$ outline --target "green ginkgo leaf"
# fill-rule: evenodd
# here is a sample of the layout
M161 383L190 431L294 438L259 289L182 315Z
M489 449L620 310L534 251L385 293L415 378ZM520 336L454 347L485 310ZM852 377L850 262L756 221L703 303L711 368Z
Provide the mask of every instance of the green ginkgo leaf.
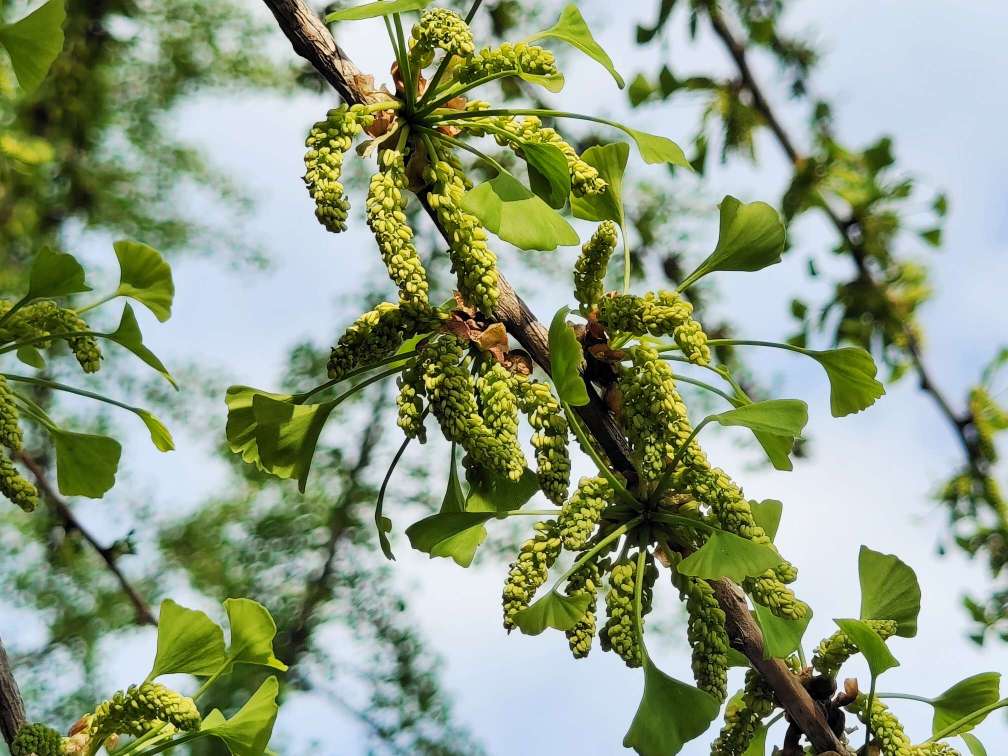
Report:
M526 635L538 635L548 628L553 628L562 631L570 630L583 618L592 600L591 596L586 593L582 595L568 596L549 591L548 593L524 609L515 614L514 619L515 625Z
M871 355L865 350L859 347L844 347L822 351L803 350L805 354L818 361L826 372L830 385L830 398L831 412L834 417L844 416L864 410L885 394L885 386L876 379L877 367Z
M465 505L465 511L474 512L488 512L501 515L507 512L519 509L533 497L540 489L538 478L534 472L527 468L519 480L515 481L505 477L490 474L485 471L474 468L465 471L470 488Z
M580 241L576 232L561 215L509 173L502 171L496 177L477 186L465 193L462 200L462 208L477 217L487 230L495 234L502 240L524 250L553 251L559 246L577 245Z
M451 558L463 567L469 566L476 548L487 535L483 524L495 517L495 512L447 512L434 514L410 525L405 532L413 548L427 554L432 558L437 557Z
M599 194L571 198L571 207L573 215L578 218L595 221L611 220L622 228L626 225L622 195L623 178L629 155L629 147L624 141L608 144L592 146L583 152L582 159L597 170L600 176L607 184L606 191Z
M897 622L897 635L904 637L916 636L921 597L920 586L913 570L896 556L880 553L863 546L860 550L858 567L861 590L860 619L892 620Z
M226 393L225 401L228 410L226 428L226 435L231 451L241 456L244 462L255 465L262 471L267 471L262 464L256 440L256 432L257 424L253 404L254 396L262 395L278 401L293 401L292 395L266 392L252 387L239 385L229 387Z
M100 498L114 486L117 471L122 449L119 442L107 436L74 432L55 428L49 428L56 455L57 481L60 492L68 496L84 496L90 498Z
M523 143L521 147L522 154L527 162L530 186L533 192L547 203L551 208L559 209L564 207L571 192L570 171L565 157L559 149L552 144Z
M66 17L63 0L50 0L17 22L0 26L0 44L6 49L21 88L27 92L32 92L41 84L53 63L63 48L64 38L62 27Z
M739 583L747 577L760 575L780 564L782 560L776 549L767 544L760 544L725 531L715 530L710 535L702 547L677 564L677 569L681 574L705 579L729 578Z
M122 317L116 331L103 336L127 349L149 366L162 375L174 388L178 389L177 383L157 356L144 345L142 333L131 306L127 303L124 307Z
M166 674L184 673L200 676L210 676L222 669L227 662L223 632L222 628L210 619L204 612L183 607L168 598L162 602L158 620L157 649L152 669L147 678L151 680Z
M559 309L551 321L548 338L551 366L551 376L558 395L561 401L573 406L580 406L588 404L589 398L581 371L584 359L581 345L566 320L570 310L566 306Z
M255 394L252 398L252 409L255 420L255 445L257 449L261 468L265 471L280 478L295 478L298 482L299 489L303 494L320 433L337 403L332 401L316 404L296 404L289 400L281 400L262 394Z
M327 22L333 22L361 20L400 13L423 10L434 0L379 0L377 1L347 8L330 13L326 17Z
M755 615L763 635L764 658L786 658L796 651L800 647L802 639L812 618L813 612L807 604L801 603L805 610L803 618L799 620L793 620L776 616L770 609L754 601Z
M268 667L286 672L288 666L274 656L273 643L277 630L275 622L267 609L256 601L243 598L229 598L223 602L228 616L230 629L230 642L227 654L230 663L241 663Z
M742 271L753 272L779 262L785 247L786 238L784 225L776 209L763 202L743 203L731 196L726 196L719 205L720 215L719 237L714 252L695 269L679 286L679 291L683 291L705 275L717 271Z
M934 710L932 733L936 734L973 713L998 701L1000 697L1000 673L994 672L975 674L955 684L931 700ZM985 715L970 721L954 734L960 734L972 729L984 721Z
M129 297L143 304L162 322L169 320L174 294L174 285L170 267L158 251L146 244L129 240L114 241L113 247L120 265L120 282L115 294L119 296Z
M631 725L623 740L624 747L633 749L642 756L675 756L685 744L704 733L720 710L720 704L715 698L706 692L668 676L656 667L645 654L644 663L645 682L643 695Z
M894 657L884 641L872 627L862 620L852 619L834 619L835 622L866 659L872 676L877 677L889 669L899 666L898 660Z
M220 738L225 744L232 756L263 756L270 740L278 711L276 700L279 690L279 685L275 676L269 676L246 703L231 718L225 718L220 709L214 709L203 719L199 731Z
M29 287L25 300L54 297L60 297L92 290L85 282L84 269L72 255L45 247L34 259L29 276Z
M531 42L541 39L554 38L562 41L576 48L603 66L612 76L621 90L625 85L624 79L616 70L610 57L596 41L582 15L575 4L570 4L564 8L556 24L548 29L531 36L526 41Z
M171 433L161 420L151 413L145 410L137 408L135 411L144 423L148 430L153 443L158 450L164 452L170 451L175 448L173 439Z

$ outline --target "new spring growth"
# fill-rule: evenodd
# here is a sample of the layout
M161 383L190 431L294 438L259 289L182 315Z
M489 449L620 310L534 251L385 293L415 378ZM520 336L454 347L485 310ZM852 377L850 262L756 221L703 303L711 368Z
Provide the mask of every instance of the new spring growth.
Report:
M397 397L397 424L403 431L407 438L416 438L422 442L426 442L426 433L423 421L424 409L422 397L424 393L424 386L422 376L418 368L414 365L405 369L398 380L399 390Z
M85 333L90 330L87 322L72 310L62 307L50 300L40 300L30 303L15 312L0 328L0 342L36 341L35 345L44 348L51 346L47 336L65 341L84 372L93 373L100 369L102 354L96 338ZM0 305L0 316L5 315L14 305L8 300L1 300Z
M355 137L374 122L374 116L366 112L362 106L357 105L350 107L342 106L329 111L325 120L317 122L312 126L306 141L307 152L304 159L306 170L304 180L310 195L315 202L317 219L328 230L335 233L345 230L349 204L344 193L344 188L340 181L344 156L351 146Z
M541 489L546 497L555 504L562 505L567 498L570 482L571 466L568 447L569 427L561 406L549 385L524 376L515 375L514 380L515 392L518 398L520 408L534 431L531 440L535 453L537 468L537 475Z
M590 599L585 613L571 629L565 632L574 659L584 658L589 654L596 631L596 617L597 595L601 582L601 574L608 565L607 561L603 560L599 563L589 562L568 579L565 593L569 596L576 597L588 595Z
M643 628L638 627L634 606L637 577L637 553L631 552L627 559L616 563L609 572L609 589L605 598L607 621L599 633L601 646L606 651L613 650L630 668L642 666L642 658L639 637ZM641 615L642 619L651 609L654 582L658 578L653 556L649 551L646 558L644 572L641 578L643 582Z
M457 80L465 85L482 80L492 76L508 73L524 73L529 75L550 77L558 75L555 57L551 52L540 47L523 43L512 44L505 43L495 48L484 48L458 68L456 75Z
M449 57L454 56L470 58L476 50L470 28L456 11L443 8L426 9L421 15L420 20L412 27L410 59L415 70L429 66L433 61L435 50L442 50Z
M831 678L835 678L843 664L860 650L842 630L838 630L818 644L811 661L813 668L821 674ZM894 635L897 629L897 622L890 620L866 620L867 623L884 641Z
M726 617L719 605L711 587L704 580L689 578L683 581L688 617L687 639L692 649L692 668L697 687L709 693L719 701L723 701L726 696L728 664L727 653L729 642L725 624Z
M561 538L565 549L575 551L585 548L597 526L602 510L614 501L614 493L609 483L603 476L581 478L575 491L564 505L558 518Z
M481 410L481 415L490 433L496 438L501 456L498 466L506 469L508 478L515 480L520 479L525 469L525 459L519 443L518 434L518 402L512 390L513 382L509 371L491 358L481 361L475 383L478 402Z
M11 756L60 756L64 753L62 745L62 738L56 731L41 723L23 725L10 745Z
M88 731L88 740L92 743L99 743L109 736L115 734L144 735L154 724L163 722L183 731L192 731L199 728L201 717L192 699L171 690L159 683L145 683L118 692L110 699L99 705L93 714Z
M709 365L711 355L706 336L700 324L692 318L693 306L684 300L676 292L660 291L648 293L642 297L630 294L612 294L602 299L599 304L599 321L610 330L638 335L669 336L674 339L686 358L699 365Z
M556 520L548 520L534 524L535 536L522 544L516 558L510 565L502 594L503 620L504 627L509 631L515 627L514 615L529 606L534 595L539 588L547 582L549 569L555 561L561 550L561 543Z
M739 697L731 699L726 708L722 730L711 746L711 756L741 756L748 748L761 724L772 712L774 708L772 689L755 670L751 669L746 672L744 689Z
M575 264L573 276L575 297L582 307L582 312L587 313L596 308L604 294L604 280L609 261L617 245L617 226L611 221L602 221L590 239L582 247L581 252Z

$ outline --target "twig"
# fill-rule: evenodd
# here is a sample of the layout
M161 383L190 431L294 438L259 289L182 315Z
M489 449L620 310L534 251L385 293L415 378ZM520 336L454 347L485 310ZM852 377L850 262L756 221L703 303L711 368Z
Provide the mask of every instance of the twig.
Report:
M752 618L740 588L727 579L714 583L716 595L726 615L728 633L734 646L747 656L774 689L778 699L793 720L798 724L817 751L840 751L842 747L815 703L781 659L764 659L762 634ZM264 0L293 44L295 51L311 63L350 104L366 102L369 94L361 85L361 73L350 61L302 0ZM493 314L522 345L542 369L549 373L550 363L547 331L502 275L499 281L499 297L497 309ZM615 470L632 478L634 473L629 460L627 439L606 406L590 387L591 403L576 409L607 455ZM350 79L343 75L347 71L351 72Z
M39 488L45 497L52 505L61 519L69 530L77 531L99 556L116 579L122 590L133 606L137 625L157 626L157 622L148 604L118 566L118 555L114 548L103 546L91 532L87 530L77 518L71 509L51 485L42 466L27 451L21 450L16 455L18 460L24 464L32 474Z
M746 47L735 37L715 3L708 3L706 7L712 28L729 53L737 68L744 88L750 93L753 107L759 112L790 162L797 167L807 159L797 148L767 99L761 86L749 66ZM904 331L907 342L906 350L918 379L920 389L929 396L952 428L965 453L967 464L976 476L986 476L986 465L977 445L973 417L969 410L957 414L943 391L938 386L924 363L922 346L912 328L905 324ZM876 280L868 264L868 257L861 242L853 236L854 222L843 218L824 201L821 206L850 254L861 280L876 291L883 291L885 287ZM1002 527L1008 527L1002 514L997 512Z
M0 642L0 730L6 743L10 746L17 733L27 722L23 701L17 684L12 674L8 658L1 639Z

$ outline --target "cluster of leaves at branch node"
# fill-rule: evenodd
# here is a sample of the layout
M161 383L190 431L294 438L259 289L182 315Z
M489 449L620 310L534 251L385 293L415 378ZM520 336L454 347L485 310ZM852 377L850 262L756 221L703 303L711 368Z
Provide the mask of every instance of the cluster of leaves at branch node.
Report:
M230 644L225 644L223 629L201 611L187 609L168 599L161 606L157 639L157 649L152 669L145 680L118 692L74 723L64 738L46 725L34 724L21 729L11 752L16 756L55 756L59 754L93 756L103 747L114 752L120 735L133 736L129 752L159 754L208 735L219 739L232 756L259 756L265 753L278 711L276 700L279 688L276 676L270 676L230 718L215 709L203 715L196 705L211 684L238 664L251 664L284 671L288 668L272 654L276 625L266 608L250 599L228 599L223 603L230 625ZM154 680L167 674L187 674L207 679L191 698Z
M118 328L108 333L95 330L80 314L116 298L125 297L142 303L162 322L169 317L174 291L170 268L158 252L146 245L130 241L118 241L113 244L120 268L120 283L112 292L90 304L73 306L65 300L90 290L82 267L72 255L45 248L36 256L30 272L27 292L18 299L0 299L0 352L39 372L46 368L46 351L55 352L61 344L70 350L83 373L95 373L101 368L102 356L100 339L123 347L174 385L173 379L158 358L145 345L132 306L125 304ZM38 394L24 390L30 387L79 395L113 405L136 414L145 425L155 446L162 451L170 451L174 444L165 426L149 412L85 389L59 383L38 373L4 372L0 374L0 447L0 494L27 512L36 507L38 492L15 465L15 461L30 462L23 448L22 420L30 421L51 436L56 459L58 489L63 494L100 498L114 485L121 449L118 442L107 436L75 432L59 426L40 403Z

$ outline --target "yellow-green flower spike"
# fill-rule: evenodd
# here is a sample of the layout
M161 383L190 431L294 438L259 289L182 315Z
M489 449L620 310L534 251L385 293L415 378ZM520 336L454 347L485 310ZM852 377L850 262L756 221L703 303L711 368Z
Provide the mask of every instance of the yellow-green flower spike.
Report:
M914 746L910 749L909 756L961 756L961 753L950 745L943 742L935 742L933 743L926 743Z
M125 691L119 691L112 698L98 706L94 713L88 732L89 741L102 740L112 734L144 735L154 723L163 722L183 731L195 731L201 723L201 717L192 699L169 689L160 683L144 683L139 686L132 686Z
M465 302L486 314L492 314L499 296L499 282L495 255L486 244L487 235L478 219L461 208L462 197L468 187L468 181L453 155L447 160L438 160L424 169L425 178L431 185L427 199L449 241L449 254L457 280L458 289Z
M880 745L882 756L918 756L913 747L900 722L882 701L876 697L872 699L870 719L873 737ZM861 694L851 708L864 723L868 718L868 695Z
M426 304L428 300L428 284L427 275L413 242L413 232L408 222L405 212L408 182L402 153L394 150L385 150L378 156L382 169L371 177L366 204L367 222L373 233L390 277L399 290L401 300Z
M484 48L457 68L456 79L463 84L469 84L499 74L522 72L528 74L539 76L554 76L558 74L555 57L551 52L543 48L525 43L510 44L505 43L495 48Z
M611 221L607 220L602 222L589 240L583 246L574 268L574 290L575 296L585 312L589 312L597 306L604 294L604 280L609 261L617 244L617 226Z
M484 361L481 365L475 382L478 402L481 410L481 415L489 431L497 440L501 457L500 466L507 469L507 477L513 480L519 480L525 471L525 458L520 446L518 436L518 404L517 399L511 388L514 383L511 372L491 359Z
M332 348L328 365L328 374L331 379L338 380L354 369L368 365L393 353L402 344L402 314L399 307L390 303L381 303L376 308L361 315L346 331L339 339L336 346Z
M7 342L18 342L43 338L49 333L47 326L50 319L58 308L55 302L48 300L42 300L33 302L19 309L0 328L0 341ZM2 300L0 304L0 316L5 316L14 304L9 300ZM47 346L48 342L38 342L33 345L43 348Z
M407 437L419 439L422 443L426 441L426 433L423 420L424 412L422 397L424 390L424 386L422 376L418 367L414 365L404 370L398 380L399 390L397 397L397 423Z
M62 756L62 737L56 731L42 723L34 723L22 726L11 743L10 748L11 756Z
M709 364L711 357L706 335L698 322L692 319L693 306L684 300L675 292L662 291L649 293L642 297L630 294L616 294L605 297L599 302L599 321L610 330L638 335L671 336L682 350L685 357L696 364L703 365Z
M33 511L37 504L37 492L34 486L22 477L6 454L0 452L0 493L5 497L24 511L29 512Z
M317 122L312 126L306 141L307 150L304 160L306 168L304 179L309 193L316 205L316 217L325 228L333 232L340 232L346 229L346 220L349 208L344 192L344 188L340 181L344 156L351 146L355 137L374 121L374 116L364 112L362 106L356 105L348 108L344 106L330 110L325 120Z
M595 562L591 562L580 569L569 579L565 591L568 596L581 596L588 595L590 600L584 615L570 630L565 631L572 654L576 659L584 658L589 654L596 631L596 607L598 590L601 583L601 573L599 565Z
M766 574L760 576L747 578L743 582L743 586L755 602L768 608L776 616L791 620L802 620L807 614L808 610L807 606L798 600L794 593L789 587L776 577L773 570L768 570Z
M74 354L83 371L87 373L95 373L100 369L102 354L96 337L88 335L62 337ZM47 319L46 326L50 333L55 335L86 332L90 330L88 323L72 310L63 308L57 306Z
M709 693L719 701L723 701L726 696L728 663L727 654L729 644L725 623L725 614L719 605L711 587L703 580L688 578L684 581L687 611L689 616L687 634L688 641L692 649L692 668L697 687Z
M749 669L746 674L742 695L729 701L725 712L723 728L711 747L711 756L743 756L753 739L763 720L771 714L774 708L772 689L755 670Z
M841 629L834 633L819 643L813 655L811 662L813 668L821 674L832 678L836 677L842 665L852 656L858 652L858 648ZM867 624L884 640L894 635L897 629L897 623L892 620L866 620Z
M637 562L636 553L631 553L626 560L613 565L609 575L609 589L605 597L607 621L599 633L601 647L606 651L612 650L624 660L628 667L639 667L642 663L639 635L643 628L638 629L634 608ZM651 609L653 586L657 576L657 569L654 563L653 555L648 553L643 578L641 620Z
M547 581L549 569L555 561L561 550L561 544L555 519L539 522L534 526L535 536L523 543L515 560L510 564L502 595L503 615L503 626L509 631L515 627L514 617L519 612L529 606L537 590Z
M19 422L19 414L8 384L6 378L0 375L0 445L14 451L20 450L22 441L22 434Z
M983 457L990 462L996 462L998 456L994 438L996 433L1008 427L1008 413L993 400L986 388L980 386L972 389L969 395L969 408L976 434L978 448Z
M549 385L523 376L514 376L514 386L520 409L526 416L533 430L531 442L535 451L538 478L541 490L551 502L561 506L566 501L570 484L569 427L561 406Z
M423 11L419 20L411 30L412 46L410 52L410 61L422 67L428 66L432 63L435 50L443 50L447 56L471 57L476 51L471 31L462 17L455 11L443 8L432 8Z
M604 477L598 476L590 478L586 477L580 479L577 487L568 501L564 503L558 519L561 537L565 548L571 551L577 551L585 548L598 523L602 510L613 502L614 494L612 487Z

